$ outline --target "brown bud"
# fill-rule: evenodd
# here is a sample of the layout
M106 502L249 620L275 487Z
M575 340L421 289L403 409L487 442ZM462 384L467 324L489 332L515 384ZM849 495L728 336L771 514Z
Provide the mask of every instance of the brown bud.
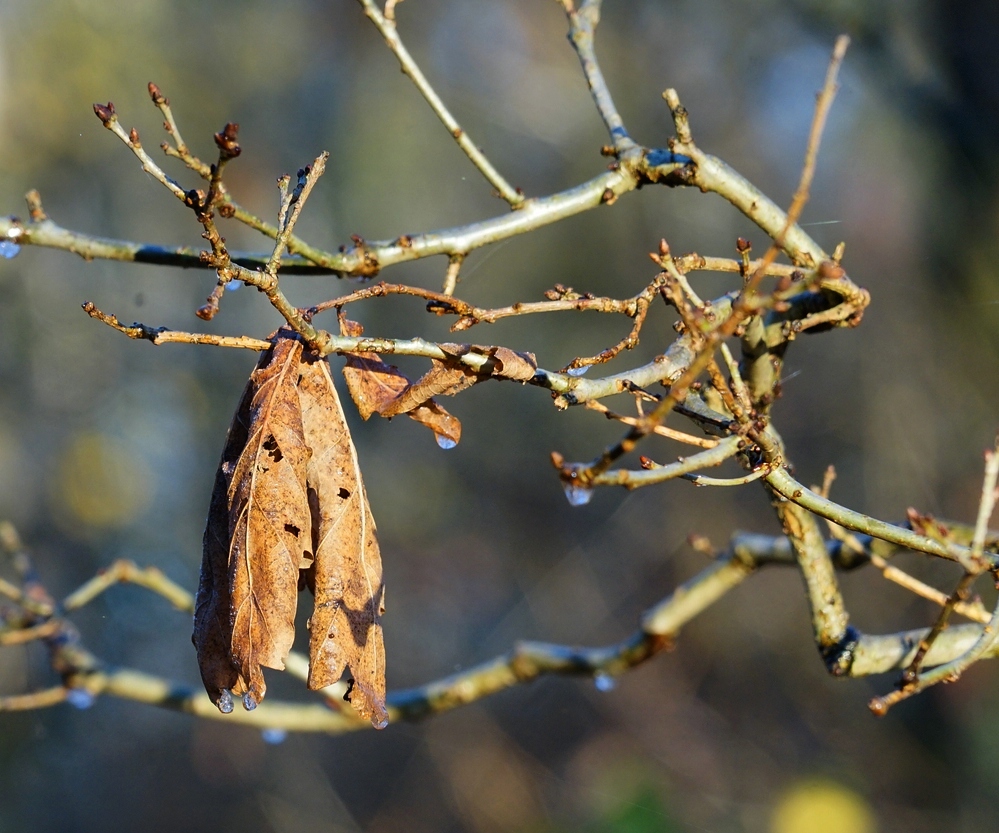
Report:
M139 134L137 130L133 126L129 133L129 140L132 146L136 148L141 148L141 144Z
M106 106L95 102L93 106L94 112L101 121L107 128L112 122L116 120L116 112L112 102L108 102Z
M875 717L884 717L888 711L888 707L883 698L875 697L869 702L868 707Z
M670 254L670 248L666 240L664 238L660 240L659 247L659 252L660 256L665 257Z
M226 218L230 218L234 216L236 212L235 207L229 203L223 203L218 206L218 212L221 217Z
M218 311L218 302L212 303L213 298L208 300L210 302L198 308L194 313L201 319L207 321L211 321L215 316Z
M823 279L834 280L843 278L845 274L845 270L837 264L830 261L823 261L819 266L818 271L819 277Z
M741 254L749 253L747 252L751 251L752 246L751 242L745 238L739 237L736 243L736 250Z
M241 148L237 141L239 126L237 123L227 123L221 132L214 134L214 139L216 144L220 151L221 158L226 159L231 159L239 156L241 152Z
M148 87L148 91L152 100L155 105L160 106L169 105L169 101L162 93L159 87L154 82L149 82Z

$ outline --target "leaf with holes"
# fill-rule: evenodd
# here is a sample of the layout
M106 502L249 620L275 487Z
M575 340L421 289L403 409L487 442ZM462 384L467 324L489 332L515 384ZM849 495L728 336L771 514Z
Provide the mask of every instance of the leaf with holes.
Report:
M306 582L315 592L315 606L311 619L309 688L322 688L338 681L347 667L353 680L347 697L358 713L380 728L389 722L385 704L385 654L381 624L384 594L381 563L374 520L367 500L357 456L327 362L322 358L307 354L300 370L299 391L305 437L313 452L307 464L308 498L312 513L312 550L316 557L306 576Z
M231 708L230 694L243 695L245 707L252 708L263 699L266 689L261 666L281 669L293 642L299 571L312 563L312 522L306 483L306 467L311 454L304 435L297 385L302 352L300 342L278 336L272 348L265 352L254 369L232 423L216 479L204 542L204 555L196 609L194 638L204 683L212 700L224 711Z

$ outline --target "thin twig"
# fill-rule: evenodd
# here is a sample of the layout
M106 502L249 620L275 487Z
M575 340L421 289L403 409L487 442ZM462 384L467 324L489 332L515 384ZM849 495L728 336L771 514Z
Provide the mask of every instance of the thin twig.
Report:
M399 62L403 73L408 76L462 150L503 199L514 209L526 202L523 194L507 182L463 129L444 104L401 41L394 19L383 14L373 0L359 0L366 15L374 24Z
M132 339L149 341L156 345L168 343L180 343L203 344L225 347L243 348L258 351L269 349L270 342L245 336L221 336L209 334L167 330L163 328L153 328L138 322L130 326L122 325L115 316L103 312L91 302L87 302L82 306L89 316L104 323Z
M459 278L459 273L465 256L461 254L453 254L449 259L442 290L442 294L446 296L452 296L456 289Z
M774 490L788 500L799 505L820 516L829 519L841 526L921 552L961 563L976 563L971 560L973 555L969 548L950 543L943 543L901 527L881 521L823 498L797 481L784 468L776 468L764 478ZM980 558L987 568L999 568L999 557L985 552Z
M890 564L883 558L877 555L870 555L870 563L881 571L885 579L894 583L913 593L942 607L947 604L950 598L947 594L923 582L900 569ZM987 624L991 617L978 600L974 602L957 601L953 607L953 611L979 624Z
M704 448L713 448L718 445L719 440L705 437L700 437L661 425L657 425L654 433L683 443ZM625 416L612 412L603 404L595 400L588 400L585 404L586 408L603 413L606 417L627 425L634 425L640 422L638 418Z
M631 489L638 488L666 481L705 468L719 465L737 454L745 440L738 436L731 436L722 440L714 447L667 465L660 466L653 469L637 471L623 469L601 472L588 481L587 485L596 486L607 486L616 485ZM560 461L555 466L562 468Z
M721 487L740 486L760 479L769 473L769 466L765 465L742 477L732 478L716 478L708 476L693 474L687 474L681 475L681 478L693 483L698 486L712 486Z
M594 46L594 34L600 19L601 0L583 0L577 10L571 2L564 5L570 24L569 39L577 53L585 78L598 111L606 126L618 155L635 148L636 144L629 136L614 102L596 57Z
M139 567L135 562L123 559L115 562L86 582L62 601L62 608L68 611L79 609L113 586L122 583L136 584L163 597L179 610L193 612L194 608L194 597L188 591L169 579L155 566Z

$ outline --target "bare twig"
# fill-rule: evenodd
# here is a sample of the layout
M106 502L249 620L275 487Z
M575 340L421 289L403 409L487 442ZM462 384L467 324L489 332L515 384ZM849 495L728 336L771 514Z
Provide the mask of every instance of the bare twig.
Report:
M894 566L889 564L884 558L873 554L870 558L872 565L881 570L884 578L904 588L917 595L943 607L949 602L951 597ZM953 606L953 611L979 624L987 624L991 618L989 613L985 610L980 601L968 602L958 600Z
M979 564L978 559L974 559L970 548L951 543L943 543L901 527L875 519L823 498L797 481L783 468L776 468L764 478L774 490L789 501L797 504L844 527L918 551L964 564ZM981 563L987 568L999 568L999 558L989 553L980 555Z
M359 0L366 16L372 21L397 59L404 74L408 76L462 150L503 199L513 208L521 206L525 200L523 194L504 179L452 115L417 65L399 37L394 18L394 4L386 7L385 15L373 0Z
M704 448L713 448L718 445L719 441L711 438L697 436L670 428L664 425L658 425L653 433L684 443ZM590 400L585 403L586 408L602 413L609 419L621 422L627 425L634 425L638 423L639 419L635 417L628 417L612 412L604 405L595 400Z
M591 486L601 486L618 485L630 489L638 488L683 476L701 469L718 465L735 456L744 442L743 437L733 436L721 440L716 446L670 464L655 467L647 470L635 471L623 469L606 471L595 475L586 485ZM558 457L553 456L553 461L558 469L562 469L563 463Z
M186 590L169 579L155 566L140 567L132 561L123 559L117 561L88 581L62 601L62 608L68 611L80 608L87 604L114 585L121 583L130 583L152 591L166 599L179 610L193 612L194 608L194 597Z
M615 150L618 155L637 147L635 142L630 138L614 103L596 57L594 46L594 33L600 19L601 0L583 0L576 9L571 2L564 5L570 24L569 39L577 53L588 85L596 107L608 130Z
M89 316L104 323L132 339L147 340L156 345L168 343L181 343L204 344L216 346L241 348L259 351L270 348L270 342L245 336L221 336L168 330L164 328L153 328L138 322L130 326L122 325L115 316L103 312L91 302L87 302L82 306Z

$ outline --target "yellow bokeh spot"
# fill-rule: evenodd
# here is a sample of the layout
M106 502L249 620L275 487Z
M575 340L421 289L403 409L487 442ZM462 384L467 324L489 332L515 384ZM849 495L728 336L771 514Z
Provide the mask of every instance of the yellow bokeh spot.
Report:
M97 528L115 528L127 525L149 505L151 473L144 460L111 437L94 432L76 436L59 461L54 493L61 512L71 522Z
M771 833L876 833L876 822L872 811L863 797L842 785L828 781L809 781L795 785L782 796L774 811L771 826Z

